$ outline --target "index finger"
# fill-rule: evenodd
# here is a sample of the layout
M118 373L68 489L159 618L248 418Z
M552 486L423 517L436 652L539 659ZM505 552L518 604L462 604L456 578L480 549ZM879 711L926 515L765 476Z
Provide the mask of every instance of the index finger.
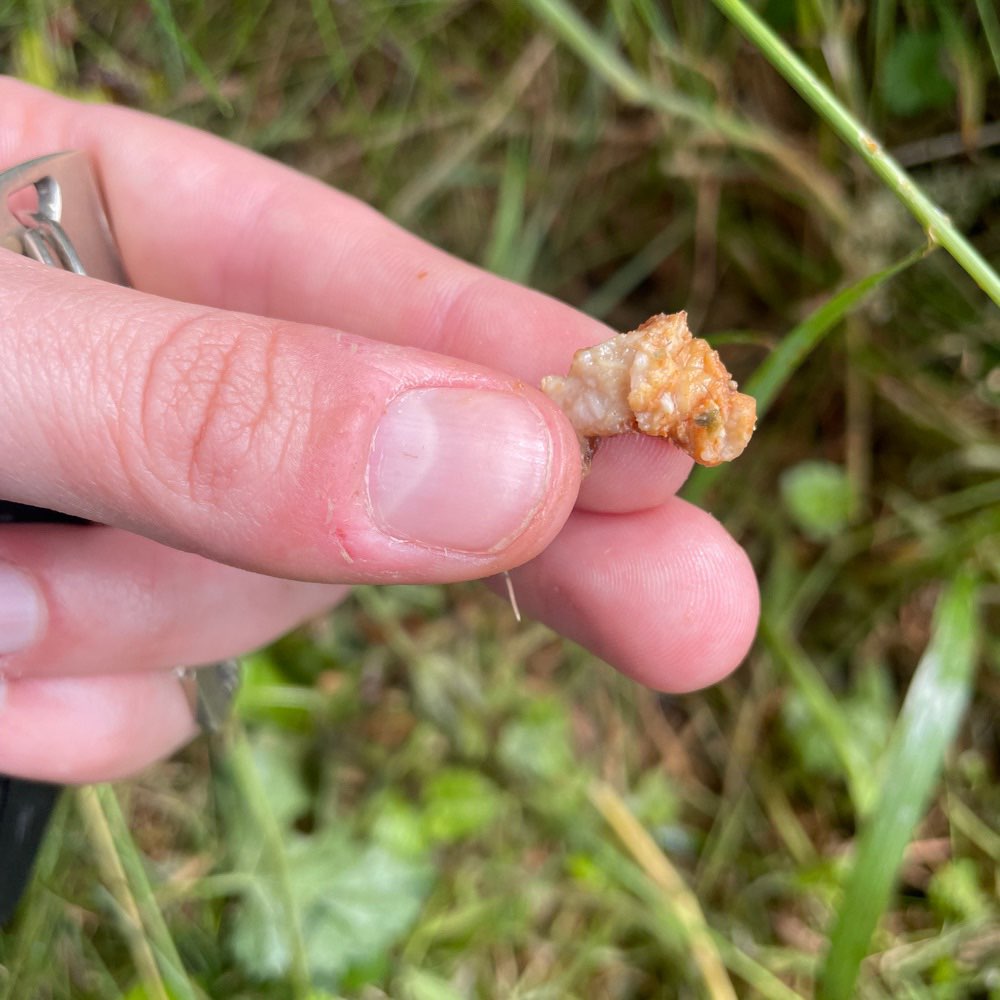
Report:
M300 322L326 325L385 342L422 348L511 373L536 386L543 375L565 371L574 350L605 340L610 332L603 324L549 297L493 276L418 239L358 200L281 165L199 131L122 108L78 104L8 79L0 79L0 164L66 148L86 149L98 165L118 241L136 287L170 298ZM582 492L582 506L597 510L630 510L656 506L673 493L690 468L689 460L663 441L650 444L626 439L607 442ZM637 477L629 473L640 463L646 474Z

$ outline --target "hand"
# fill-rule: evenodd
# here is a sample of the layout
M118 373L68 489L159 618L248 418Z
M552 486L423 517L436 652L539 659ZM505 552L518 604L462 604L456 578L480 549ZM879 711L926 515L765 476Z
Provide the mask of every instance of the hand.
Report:
M554 300L495 278L432 248L342 193L213 137L120 108L79 105L0 78L0 167L62 149L84 149L97 167L120 248L136 290L98 283L0 252L0 410L0 496L83 516L110 527L8 526L0 530L0 669L7 679L0 706L0 771L66 782L109 778L140 768L191 737L195 723L170 667L213 661L260 645L338 601L350 583L439 582L489 576L511 567L521 608L644 683L673 691L703 686L729 672L745 654L755 629L758 605L755 577L743 552L712 517L673 496L690 469L689 460L665 442L633 437L607 441L581 487L578 443L565 417L534 388L543 374L564 371L574 350L607 338L606 328Z

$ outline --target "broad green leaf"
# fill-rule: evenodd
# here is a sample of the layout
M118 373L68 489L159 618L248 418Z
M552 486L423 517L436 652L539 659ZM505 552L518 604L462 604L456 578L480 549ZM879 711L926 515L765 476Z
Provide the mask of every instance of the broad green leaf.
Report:
M909 116L946 106L954 99L955 91L954 84L943 74L944 48L945 40L943 35L933 32L907 30L899 34L883 65L880 83L883 97L888 108L895 114Z
M540 699L527 705L524 710L504 727L498 742L498 755L505 768L514 775L541 780L559 778L571 773L574 759L570 738L569 720L565 705L553 699Z
M495 784L479 772L458 768L448 768L436 774L427 782L424 799L424 828L429 839L438 842L453 842L478 834L490 826L502 813L503 799Z
M836 537L849 523L857 506L851 483L843 467L831 462L819 461L806 461L786 470L780 480L781 494L786 507L801 531L813 540L822 541Z
M288 827L308 809L311 799L302 777L300 746L280 731L264 730L253 735L250 741L253 761L261 782L267 790L270 807L278 824L283 827Z
M426 854L429 844L423 816L417 808L397 792L390 790L380 795L373 804L374 817L371 828L372 839L398 857L419 858Z
M418 914L431 883L432 872L426 864L397 857L379 846L362 847L336 828L311 837L296 837L290 844L287 857L289 891L304 944L309 973L316 983L331 988L353 967L373 962L403 938ZM243 896L233 924L230 941L235 956L246 972L257 979L276 979L286 974L291 967L292 953L287 927L288 917L282 897L275 889L271 878L260 877Z
M285 907L275 891L271 879L262 876L253 880L243 891L239 908L236 913L230 936L230 945L237 963L250 975L258 979L277 979L289 973L292 958L291 945L287 935L287 916Z

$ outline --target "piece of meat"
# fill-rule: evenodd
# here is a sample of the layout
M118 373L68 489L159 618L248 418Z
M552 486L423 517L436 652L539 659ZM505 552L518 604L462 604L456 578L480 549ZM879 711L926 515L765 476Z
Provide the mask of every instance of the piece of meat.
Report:
M669 438L699 463L710 467L735 458L744 450L756 426L755 399L740 392L715 351L703 340L691 336L685 312L654 315L635 330L576 353L567 376L546 376L540 388L562 408L583 440L612 436L634 431Z

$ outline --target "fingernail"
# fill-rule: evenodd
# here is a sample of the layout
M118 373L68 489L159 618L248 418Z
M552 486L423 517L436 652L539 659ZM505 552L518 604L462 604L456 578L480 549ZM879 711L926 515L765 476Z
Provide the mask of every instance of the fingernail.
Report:
M434 546L473 552L488 552L502 546L522 531L543 499L549 482L553 440L540 412L521 397L502 392L449 388L411 389L391 401L375 433L368 468L369 499L375 521L384 532L395 537Z
M43 610L41 598L32 580L25 574L7 565L0 564L0 654L15 653L29 646L38 636L41 629Z

